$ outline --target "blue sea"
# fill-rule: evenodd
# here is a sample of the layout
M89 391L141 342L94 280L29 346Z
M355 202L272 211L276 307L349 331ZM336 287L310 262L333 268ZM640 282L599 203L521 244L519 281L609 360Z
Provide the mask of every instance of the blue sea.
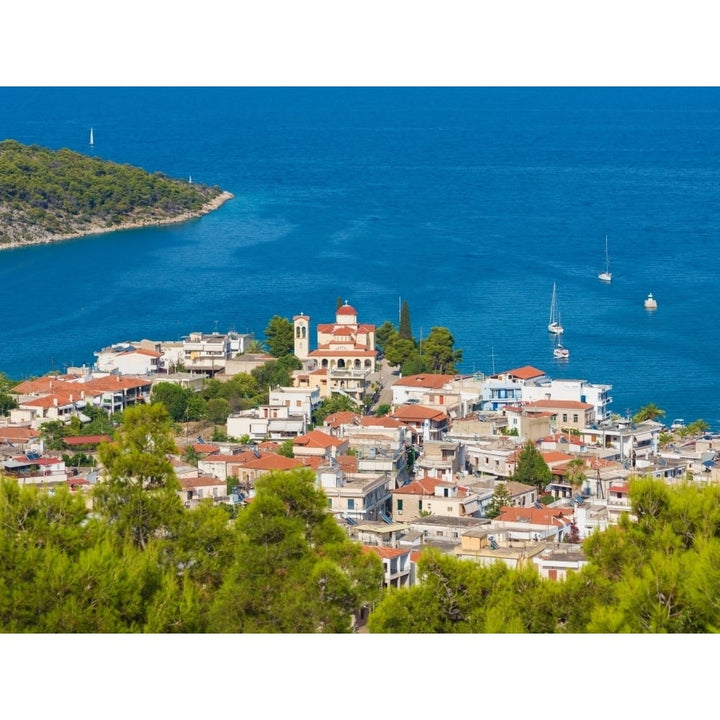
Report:
M383 87L47 88L0 88L0 138L76 151L228 189L236 197L211 214L181 225L118 232L55 244L0 251L0 285L4 297L0 370L17 379L94 361L94 352L111 343L143 339L176 339L192 331L253 332L261 339L272 315L310 314L312 323L332 321L338 297L351 302L365 323L397 322L400 301L408 301L414 336L422 338L435 326L447 326L463 354L462 371L490 373L530 364L557 378L572 378L613 385L611 410L625 416L652 402L666 411L666 418L702 419L720 430L719 290L720 224L720 88ZM554 282L570 360L554 360L547 325ZM596 276L604 268L606 236L613 281L604 285ZM658 310L648 313L642 303L649 292L657 298Z

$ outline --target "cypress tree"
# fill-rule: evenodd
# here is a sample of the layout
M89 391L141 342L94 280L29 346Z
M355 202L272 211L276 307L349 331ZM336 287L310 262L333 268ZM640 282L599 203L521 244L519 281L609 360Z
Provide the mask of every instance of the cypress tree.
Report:
M398 333L400 338L412 340L413 338L411 329L410 314L409 307L407 301L403 301L401 309L399 331Z

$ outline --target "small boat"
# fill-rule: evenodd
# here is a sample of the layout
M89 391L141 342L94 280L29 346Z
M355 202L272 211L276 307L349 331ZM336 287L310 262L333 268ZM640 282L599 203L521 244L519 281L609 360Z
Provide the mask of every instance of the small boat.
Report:
M605 270L597 275L599 279L604 282L611 282L612 278L612 273L610 272L609 263L608 246L607 235L605 240L606 260L606 266Z
M553 350L553 356L557 359L565 359L569 358L569 354L570 354L569 350L559 343L558 342Z
M562 334L564 331L559 319L559 315L556 298L556 285L554 282L551 302L550 313L548 328L549 332L557 335Z
M92 146L94 145L94 140L93 129L91 126L90 130L89 145Z
M645 309L652 310L657 309L657 301L650 292L644 302Z

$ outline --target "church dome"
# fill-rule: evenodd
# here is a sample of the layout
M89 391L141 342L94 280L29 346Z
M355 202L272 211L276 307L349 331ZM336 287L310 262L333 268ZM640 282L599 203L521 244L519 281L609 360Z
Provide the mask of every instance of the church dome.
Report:
M357 316L357 312L355 308L354 308L346 302L345 304L340 307L337 311L337 315L348 315Z

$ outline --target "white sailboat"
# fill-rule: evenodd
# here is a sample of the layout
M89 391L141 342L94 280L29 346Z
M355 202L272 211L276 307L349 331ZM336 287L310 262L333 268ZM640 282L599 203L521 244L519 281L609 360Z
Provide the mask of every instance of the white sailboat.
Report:
M94 140L93 129L91 126L90 130L89 145L92 146L94 145Z
M606 266L605 270L597 275L599 279L604 282L611 282L612 278L612 275L609 268L608 239L607 241L607 235L605 239L606 261Z
M570 354L568 349L564 347L561 343L558 342L553 350L553 356L557 359L568 359Z
M560 322L557 306L556 293L556 285L554 282L550 310L548 329L549 332L557 335L562 334L564 330Z

